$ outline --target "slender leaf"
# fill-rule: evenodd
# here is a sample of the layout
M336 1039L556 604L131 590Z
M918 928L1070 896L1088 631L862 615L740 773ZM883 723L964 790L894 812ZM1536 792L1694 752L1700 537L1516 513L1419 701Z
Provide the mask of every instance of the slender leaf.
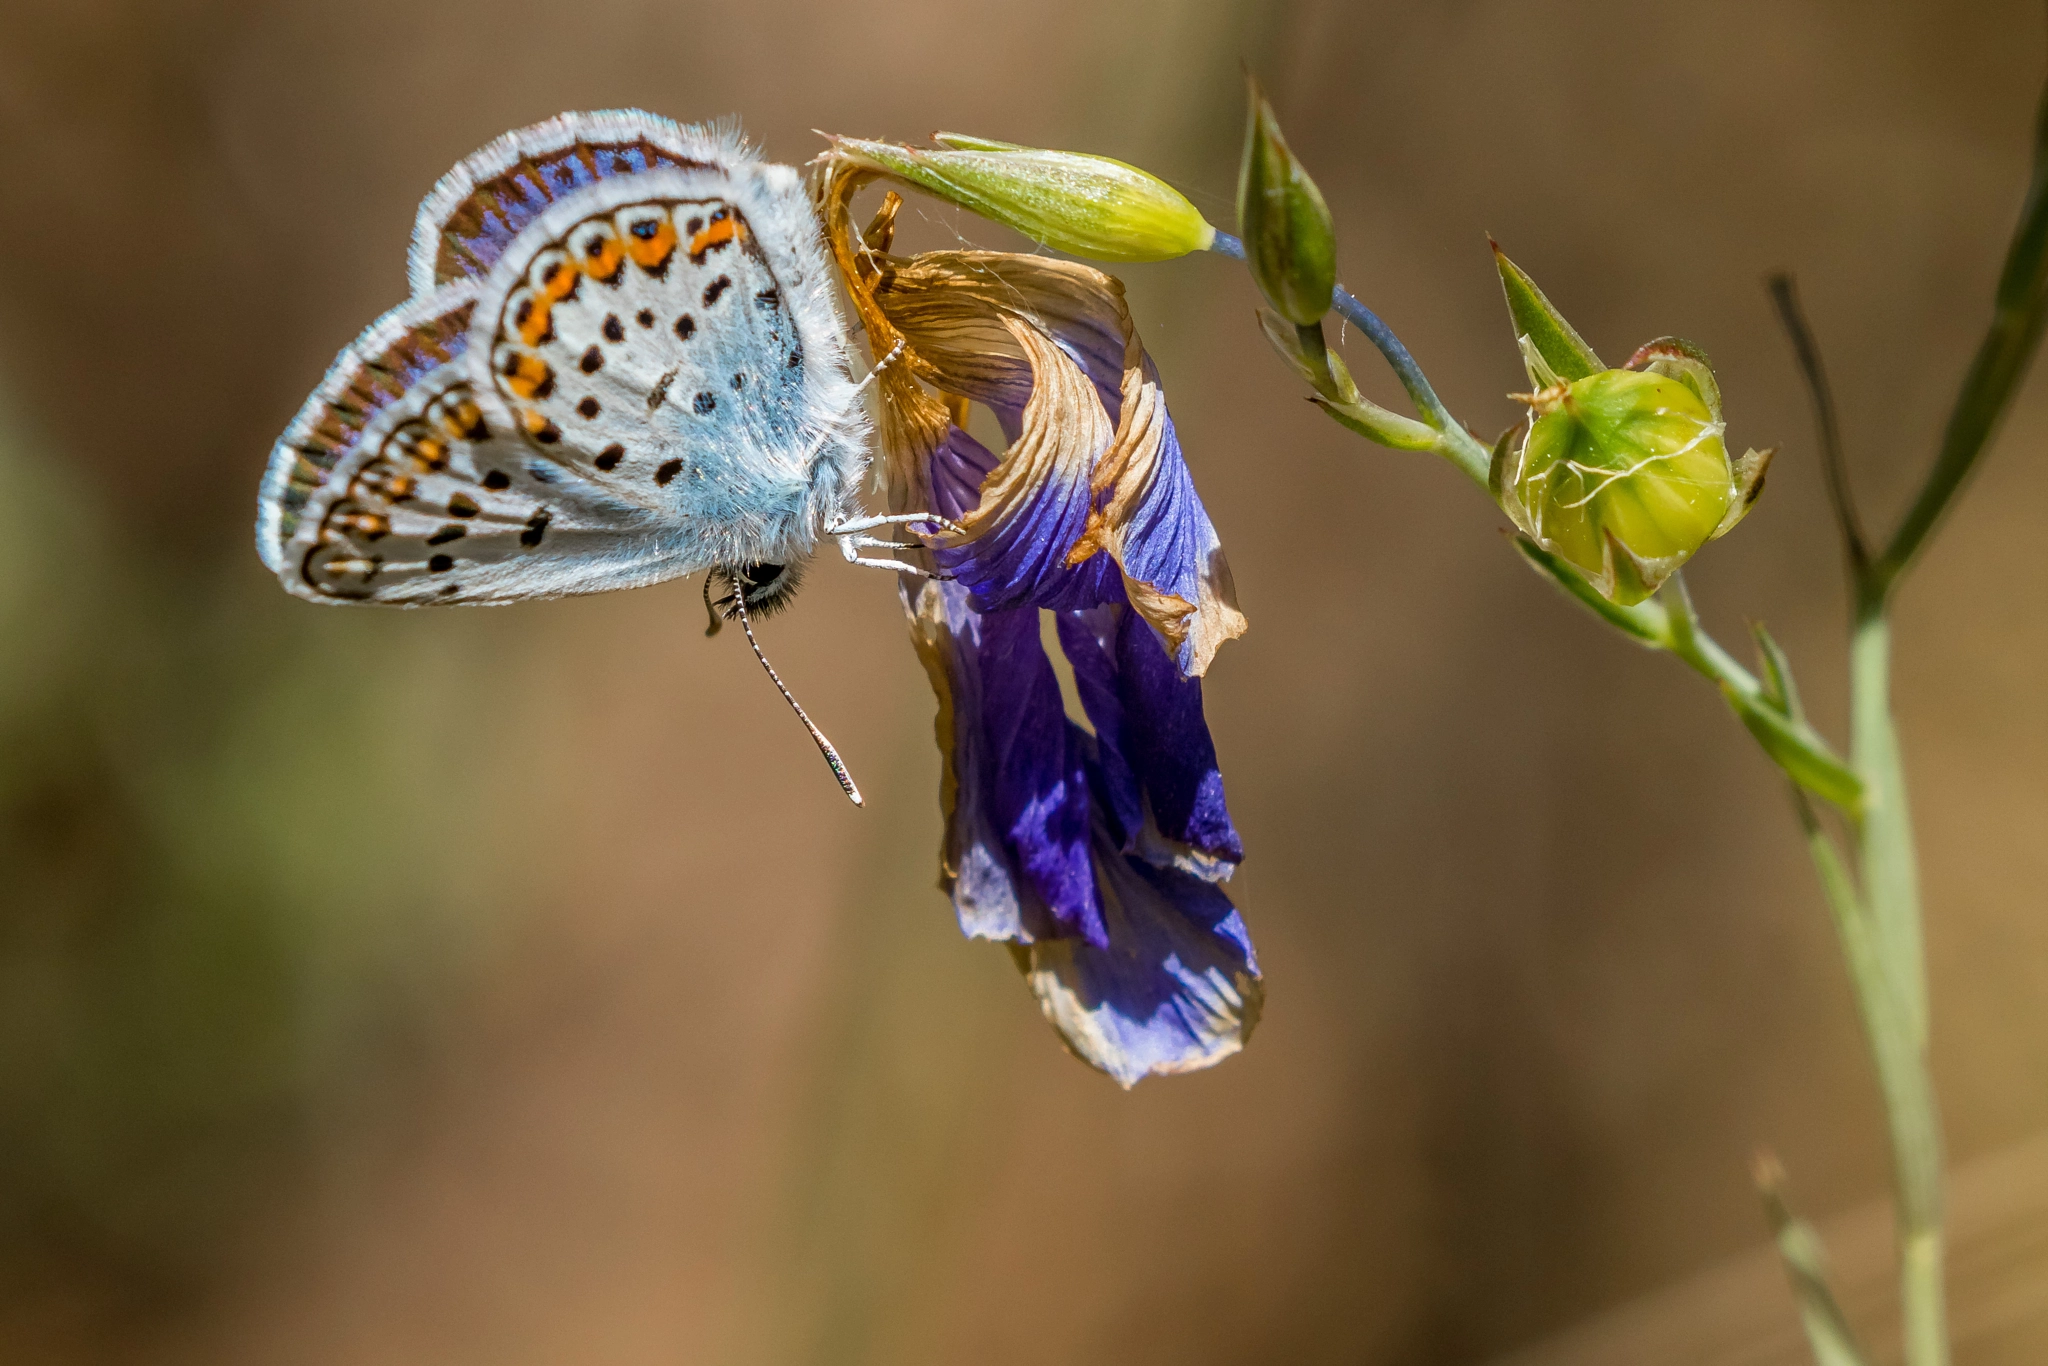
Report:
M1395 449L1415 451L1435 451L1442 445L1440 435L1426 424L1401 416L1363 397L1354 403L1341 403L1316 395L1310 400L1346 428L1379 444Z
M1442 446L1442 436L1425 423L1396 414L1362 396L1340 356L1323 346L1319 323L1299 328L1269 309L1259 309L1257 315L1262 331L1274 349L1317 394L1312 400L1341 425L1380 444L1401 450L1434 451Z
M1789 659L1761 622L1752 624L1752 631L1764 669L1764 679L1770 698L1787 717L1796 722L1805 722L1803 707L1791 672Z
M1776 765L1803 788L1858 819L1862 815L1865 786L1859 776L1831 752L1824 739L1809 726L1786 715L1773 700L1761 693L1748 693L1724 684L1723 692L1731 708Z
M1825 1250L1815 1229L1791 1211L1782 1195L1783 1172L1774 1158L1764 1156L1757 1162L1756 1179L1817 1366L1866 1366L1867 1359L1828 1283Z

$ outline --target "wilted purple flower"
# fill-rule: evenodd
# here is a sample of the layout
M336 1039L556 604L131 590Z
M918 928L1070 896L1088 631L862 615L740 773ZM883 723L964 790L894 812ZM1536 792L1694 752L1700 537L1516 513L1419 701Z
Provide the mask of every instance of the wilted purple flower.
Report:
M1086 266L1034 256L965 250L890 257L895 195L863 235L852 231L849 201L873 169L827 152L814 182L835 256L877 355L903 341L902 359L882 372L882 475L891 512L930 511L957 523L961 531L931 538L931 563L948 577L903 590L914 638L938 696L945 834L940 876L967 935L1006 941L1047 1016L1074 1052L1127 1087L1146 1076L1203 1068L1240 1049L1257 1020L1264 994L1243 920L1220 887L1243 857L1203 712L1199 679L1221 643L1245 630L1220 544L1186 469L1158 381L1113 278ZM1041 608L1050 611L1087 720L1070 720L1041 635ZM998 456L964 429L970 401L990 408L1008 440Z

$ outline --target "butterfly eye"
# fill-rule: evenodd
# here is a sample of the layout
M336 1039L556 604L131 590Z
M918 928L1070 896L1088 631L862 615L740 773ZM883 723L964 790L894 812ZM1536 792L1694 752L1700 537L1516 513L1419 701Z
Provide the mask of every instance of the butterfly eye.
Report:
M736 587L744 593L748 613L757 616L769 615L787 606L801 585L803 565L793 562L788 564L754 563L734 569L718 569L713 573L727 588ZM736 615L729 594L716 603L726 620L734 619Z

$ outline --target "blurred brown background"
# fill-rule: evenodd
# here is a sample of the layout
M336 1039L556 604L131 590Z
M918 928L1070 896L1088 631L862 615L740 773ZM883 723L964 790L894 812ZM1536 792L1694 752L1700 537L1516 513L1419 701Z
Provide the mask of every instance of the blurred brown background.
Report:
M1250 856L1237 887L1269 978L1269 1014L1244 1057L1126 1095L1061 1054L1000 950L961 941L938 893L932 701L887 583L828 563L766 636L783 672L845 751L870 803L851 810L735 638L703 640L695 584L490 612L324 612L278 592L249 546L256 483L267 449L336 350L400 295L412 209L440 172L500 131L565 109L637 104L688 120L736 111L778 160L809 158L819 129L916 138L937 127L1116 155L1166 174L1227 225L1241 124L1239 62L1259 72L1339 219L1345 280L1399 328L1458 412L1494 431L1522 380L1483 243L1494 232L1609 357L1676 331L1716 356L1736 441L1784 448L1760 510L1691 575L1724 640L1764 618L1792 652L1818 718L1840 734L1842 599L1803 398L1759 281L1793 267L1834 369L1867 509L1888 516L1924 464L1980 326L2020 190L2045 55L2032 3L1075 3L281 3L8 2L0 56L0 1360L75 1363L1479 1363L1658 1293L1761 1242L1747 1156L1772 1143L1816 1215L1866 1206L1888 1183L1879 1116L1842 970L1779 784L1707 687L1600 632L1508 554L1496 515L1450 469L1363 445L1314 412L1255 332L1243 274L1218 257L1129 270L1132 295L1254 628L1212 671L1208 707ZM1941 1084L1954 1160L1995 1164L2048 1126L2047 614L2048 384L2035 382L1900 610L1899 704L1922 827ZM1003 234L919 202L910 245ZM1789 1327L1790 1307L1766 1278L1758 1319Z

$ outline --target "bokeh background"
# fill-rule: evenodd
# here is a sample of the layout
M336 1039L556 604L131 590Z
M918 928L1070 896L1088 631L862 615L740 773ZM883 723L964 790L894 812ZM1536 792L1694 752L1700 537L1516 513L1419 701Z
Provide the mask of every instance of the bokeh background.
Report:
M2036 4L1748 0L1688 6L1526 0L873 2L8 1L0 21L0 1360L63 1363L1481 1363L1659 1294L1759 1245L1749 1153L1772 1144L1815 1215L1867 1210L1888 1182L1881 1124L1844 976L1779 783L1707 687L1585 620L1509 553L1499 516L1448 468L1361 444L1315 412L1258 336L1242 271L1213 256L1126 272L1253 627L1210 673L1208 708L1250 857L1236 885L1269 978L1269 1013L1243 1057L1125 1094L1061 1053L1000 949L962 941L933 882L939 829L930 696L887 582L826 563L765 641L868 792L850 809L736 638L703 639L695 584L493 611L329 612L285 597L256 562L248 531L265 452L337 349L400 296L412 209L440 172L501 131L568 108L640 105L688 120L736 112L776 159L808 159L822 129L915 139L938 127L1115 155L1161 172L1227 225L1241 128L1240 62L1259 72L1341 225L1343 278L1402 332L1454 407L1484 432L1506 425L1521 375L1484 244L1492 231L1610 358L1675 331L1717 358L1736 442L1783 447L1760 509L1691 576L1724 639L1763 619L1791 650L1819 721L1840 734L1844 606L1804 400L1760 278L1794 268L1833 369L1866 508L1883 520L1908 496L1979 330L2022 183L2047 46ZM1939 1076L1954 1160L1995 1166L2048 1127L2048 716L2040 683L2048 657L2048 384L2036 381L1900 607L1898 701L1923 836ZM999 231L914 200L905 243L1014 245ZM2039 1283L1999 1328L2010 1359L2040 1359ZM1790 1331L1789 1301L1767 1284L1757 1320ZM1368 349L1352 365L1393 396Z

